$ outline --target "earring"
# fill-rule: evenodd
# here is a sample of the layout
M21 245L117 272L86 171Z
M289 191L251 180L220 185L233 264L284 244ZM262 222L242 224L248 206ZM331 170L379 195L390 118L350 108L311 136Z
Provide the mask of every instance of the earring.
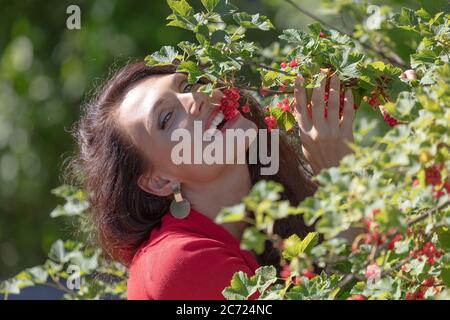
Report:
M182 219L186 218L189 214L190 210L190 204L188 200L182 198L181 192L180 183L176 183L175 185L172 185L172 189L174 194L174 201L173 199L170 205L170 211L173 217L177 218L178 219Z

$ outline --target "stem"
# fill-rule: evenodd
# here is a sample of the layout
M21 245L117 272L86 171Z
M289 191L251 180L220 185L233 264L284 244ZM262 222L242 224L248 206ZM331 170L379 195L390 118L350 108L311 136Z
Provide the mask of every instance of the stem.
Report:
M73 296L77 296L76 295L75 293L71 291L60 283L58 278L56 278L50 273L48 273L50 277L55 284L53 286ZM45 284L50 286L53 284L49 283L47 283Z
M257 66L267 70L273 71L290 76L295 77L297 76L297 74L293 74L285 71L267 66L253 61L240 59L241 58L237 58L236 61L241 63L244 64L249 64Z
M231 39L235 38L233 37L240 31L244 29L240 26L239 26L230 38Z
M414 280L407 277L401 274L394 274L393 270L389 270L391 271L387 272L394 276L398 277L411 283L411 284L415 284L417 282L415 281Z
M263 89L269 93L277 94L293 94L293 91L283 91L275 90L267 88L268 89ZM259 92L259 89L255 87L253 87L242 85L238 85L239 88L251 91Z

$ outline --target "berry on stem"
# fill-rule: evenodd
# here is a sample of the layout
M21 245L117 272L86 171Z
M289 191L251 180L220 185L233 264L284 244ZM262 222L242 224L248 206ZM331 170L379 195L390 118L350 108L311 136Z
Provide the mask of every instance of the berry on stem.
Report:
M242 112L244 113L248 113L250 112L250 108L248 103L247 103L243 105L242 108Z
M264 121L268 127L269 132L277 127L277 121L275 117L271 115L266 117L265 117Z
M269 92L268 93L267 88L263 87L261 87L259 91L259 92L262 97L266 97L267 96Z
M289 64L290 66L290 67L294 68L298 66L299 66L298 62L296 58L295 58L291 60Z
M285 112L290 112L291 110L290 106L290 102L288 98L283 99L281 102L280 101L277 105L278 109L279 108Z

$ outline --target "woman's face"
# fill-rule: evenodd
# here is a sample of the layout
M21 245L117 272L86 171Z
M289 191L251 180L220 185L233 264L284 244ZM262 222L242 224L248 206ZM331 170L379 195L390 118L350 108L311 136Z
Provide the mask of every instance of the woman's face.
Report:
M226 170L232 170L233 165L223 164L225 160L218 164L205 164L202 159L202 164L194 164L194 144L198 144L203 152L210 142L201 140L194 141L194 121L201 121L201 126L197 123L197 131L201 131L201 135L209 128L213 127L220 119L220 114L217 119L220 100L224 94L219 90L215 90L211 98L206 93L198 92L199 84L188 85L186 73L174 73L173 74L153 75L135 85L126 95L118 109L117 119L123 131L127 134L148 160L149 166L139 181L139 185L146 191L157 195L164 196L171 193L170 183L178 182L187 184L210 182L222 174L226 174ZM173 132L178 129L184 129L189 132L192 140L191 146L192 160L189 164L175 164L172 158L172 149L181 142L171 139ZM224 123L220 123L218 128L237 129L256 129L256 124L240 115ZM225 146L227 139L222 131L223 146ZM227 156L223 147L224 160Z

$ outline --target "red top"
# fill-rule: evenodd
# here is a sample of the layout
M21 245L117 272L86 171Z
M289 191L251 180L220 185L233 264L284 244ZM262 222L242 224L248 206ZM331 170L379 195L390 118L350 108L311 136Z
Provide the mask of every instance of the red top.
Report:
M240 249L240 242L225 229L203 214L191 209L190 214L184 219L176 219L169 213L162 218L161 228L152 230L150 237L140 248L135 255L131 264L128 283L128 299L185 299L189 300L200 299L223 299L222 290L229 285L234 272L243 271L252 277L259 265L250 251Z

